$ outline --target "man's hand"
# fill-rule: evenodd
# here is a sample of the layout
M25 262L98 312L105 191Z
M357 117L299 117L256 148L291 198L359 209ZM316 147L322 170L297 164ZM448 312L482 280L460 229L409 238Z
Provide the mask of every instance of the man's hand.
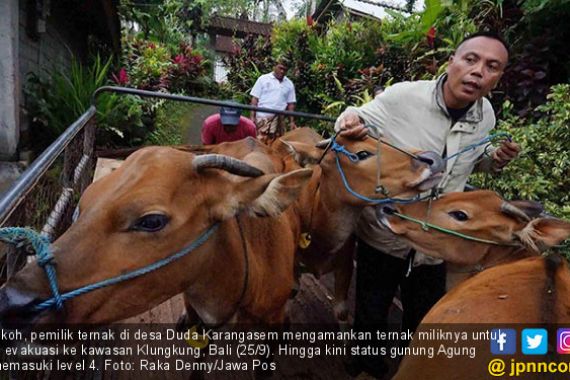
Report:
M367 137L368 129L364 125L362 121L359 116L355 113L350 112L344 115L340 122L340 135L347 138L357 140L362 140Z
M505 166L511 161L518 156L521 150L520 146L516 143L508 140L501 141L501 146L499 147L493 152L492 157L494 164L497 169L501 169Z

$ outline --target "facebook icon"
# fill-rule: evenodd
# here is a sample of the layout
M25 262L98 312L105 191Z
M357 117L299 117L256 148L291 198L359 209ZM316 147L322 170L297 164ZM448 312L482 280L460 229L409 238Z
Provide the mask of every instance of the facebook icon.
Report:
M513 329L492 329L490 334L491 348L491 354L505 355L516 354L516 331Z

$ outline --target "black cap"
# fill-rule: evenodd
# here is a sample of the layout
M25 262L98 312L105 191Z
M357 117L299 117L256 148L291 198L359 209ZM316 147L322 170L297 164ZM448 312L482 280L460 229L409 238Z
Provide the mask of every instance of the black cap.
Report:
M238 125L240 120L241 113L241 109L225 106L221 106L220 111L221 121L222 125Z

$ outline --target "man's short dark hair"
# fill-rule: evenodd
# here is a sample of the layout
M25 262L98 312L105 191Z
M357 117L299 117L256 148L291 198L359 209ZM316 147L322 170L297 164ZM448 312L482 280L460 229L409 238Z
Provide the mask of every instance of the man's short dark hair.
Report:
M510 50L509 46L502 36L499 34L493 31L481 31L474 33L466 37L457 45L456 50L458 50L461 45L465 43L465 42L474 38L481 37L485 37L493 39L499 41L505 48L509 56L510 56Z
M281 57L279 58L278 58L275 65L283 65L285 68L289 69L291 66L291 61L286 57Z

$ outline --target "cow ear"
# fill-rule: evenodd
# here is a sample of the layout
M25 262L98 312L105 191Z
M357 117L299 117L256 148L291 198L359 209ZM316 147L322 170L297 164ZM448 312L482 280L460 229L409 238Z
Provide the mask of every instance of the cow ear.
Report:
M286 208L298 198L302 189L310 180L312 173L312 169L300 169L281 175L266 175L237 183L230 196L226 197L226 200L212 210L212 212L217 220L222 220L230 218L234 216L241 211L245 211L249 214L262 217L267 216L276 216L283 212Z
M566 221L555 218L538 218L529 222L525 228L519 232L517 234L521 241L529 248L535 251L540 252L544 251L562 242L570 237L570 223Z
M289 141L280 140L283 145L288 153L293 155L296 162L303 167L316 164L319 160L324 151L314 146L306 143Z
M247 207L248 213L260 216L274 216L278 215L286 209L292 203L298 198L303 188L309 181L312 175L312 169L300 169L281 175L272 180L262 194L256 198L254 202Z

